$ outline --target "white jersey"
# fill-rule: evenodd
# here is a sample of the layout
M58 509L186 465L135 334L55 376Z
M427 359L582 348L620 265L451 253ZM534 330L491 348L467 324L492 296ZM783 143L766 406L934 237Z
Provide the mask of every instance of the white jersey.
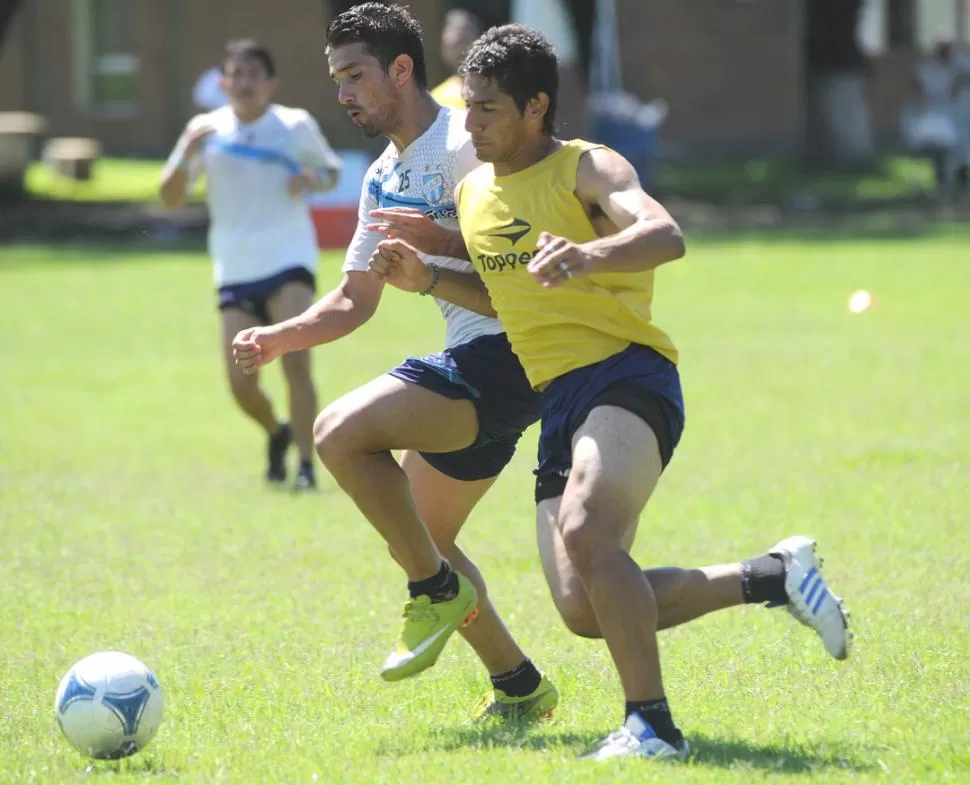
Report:
M420 209L442 226L451 230L458 230L457 211L454 198L456 185L464 176L479 165L469 135L464 128L464 111L443 107L430 127L400 154L392 143L370 167L363 182L359 206L358 225L346 255L343 271L366 271L371 257L384 236L367 229L367 224L375 222L368 213L380 207L407 207ZM483 335L501 334L505 331L497 319L486 317L442 300L436 301L446 322L445 344L449 348L463 344ZM444 268L465 272L474 272L474 266L468 261L422 254L422 259Z
M241 122L229 106L193 117L168 160L168 168L178 163L191 133L197 128L209 126L214 129L193 165L192 178L203 172L207 180L207 201L210 213L209 249L214 261L214 278L217 286L254 282L270 277L288 268L303 267L315 272L318 256L316 235L305 197L292 197L287 190L287 179L307 168L340 172L340 161L308 111L273 104L259 119L251 123Z

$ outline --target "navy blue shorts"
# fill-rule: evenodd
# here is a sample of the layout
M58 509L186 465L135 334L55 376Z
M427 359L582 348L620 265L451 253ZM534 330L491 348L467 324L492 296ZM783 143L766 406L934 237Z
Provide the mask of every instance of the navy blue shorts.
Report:
M573 370L553 380L542 392L542 421L536 473L536 502L561 496L565 488L572 462L572 439L594 408L607 405L623 408L642 418L655 433L660 449L662 465L666 467L682 435L685 419L684 406L678 370L675 364L648 346L631 344L628 348L600 362Z
M267 309L267 301L286 284L293 282L304 283L315 292L315 276L305 267L300 266L287 269L268 278L257 281L223 286L218 289L218 306L220 311L230 308L239 309L258 319L261 324L271 324L272 320Z
M473 481L497 476L513 457L519 438L528 427L540 419L540 394L533 390L518 359L504 334L483 336L443 352L410 358L388 373L392 376L449 398L470 400L476 408L479 429L476 441L464 449L447 453L420 453L427 462L446 476L463 481Z

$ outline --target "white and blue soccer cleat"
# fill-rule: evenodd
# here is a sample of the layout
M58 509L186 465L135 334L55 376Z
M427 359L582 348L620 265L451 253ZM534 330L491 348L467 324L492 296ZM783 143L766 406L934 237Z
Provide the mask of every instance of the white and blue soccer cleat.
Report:
M815 555L816 541L806 536L796 535L783 540L768 552L782 559L785 566L785 587L789 600L787 607L790 614L801 623L815 630L821 639L827 651L837 660L843 660L848 657L852 636L848 628L848 613L844 608L842 598L832 592L820 572L821 562Z
M639 714L634 713L629 715L624 725L601 741L594 750L582 757L587 760L603 761L619 757L642 757L658 760L678 760L686 758L689 754L689 744L682 738L679 746L675 746L657 737L650 725L642 719Z

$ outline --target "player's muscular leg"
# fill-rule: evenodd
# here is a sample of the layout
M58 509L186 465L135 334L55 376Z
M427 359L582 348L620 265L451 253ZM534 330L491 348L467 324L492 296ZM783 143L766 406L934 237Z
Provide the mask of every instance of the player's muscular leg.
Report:
M275 434L279 424L273 412L272 403L260 384L258 374L246 375L235 365L232 350L232 341L238 332L258 325L258 321L254 317L239 309L227 308L221 312L221 335L223 352L231 391L236 402L246 414L260 424L269 435Z
M627 701L646 701L664 697L657 640L658 612L653 590L637 563L629 555L628 548L640 516L659 479L662 465L656 436L640 417L615 406L595 407L573 438L572 467L560 504L558 524L565 549L587 595L599 627L614 659Z
M318 410L316 393L311 374L311 363L309 350L285 354L281 359L288 386L292 431L302 459L310 459L313 454L313 423ZM292 282L286 284L267 301L267 309L274 324L302 313L313 304L313 292L309 286L301 282Z
M742 604L741 564L735 563L688 569L667 566L643 571L654 592L658 614L658 630L667 629L693 620L711 612ZM537 512L537 538L543 569L555 603L567 627L575 634L591 638L602 637L588 597L567 553L557 524L560 499L551 499L540 503ZM631 543L624 542L628 550Z
M440 568L441 555L416 510L405 473L391 454L392 449L410 449L429 452L451 452L468 446L477 438L478 424L475 407L469 400L453 400L388 375L380 377L335 401L318 416L314 428L315 447L323 463L390 547L412 582L433 576Z
M472 581L478 592L478 615L474 622L459 631L480 657L491 675L506 673L521 664L527 658L507 630L487 595L485 582L479 570L456 544L457 535L474 507L494 483L496 477L474 481L457 480L443 474L433 467L416 452L405 451L401 464L408 477L412 496L417 510L442 554L456 570Z

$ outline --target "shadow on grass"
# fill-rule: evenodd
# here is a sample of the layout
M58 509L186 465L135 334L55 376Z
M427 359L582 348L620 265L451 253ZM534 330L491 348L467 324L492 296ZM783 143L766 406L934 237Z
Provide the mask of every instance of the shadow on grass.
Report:
M761 242L765 244L776 243L789 244L794 242L812 245L906 241L952 237L963 238L970 236L970 230L967 223L955 220L925 220L921 217L903 217L887 215L880 220L865 221L813 220L800 221L796 220L786 221L773 228L753 228L740 225L730 225L714 229L700 228L687 232L689 245Z
M450 752L460 750L518 749L535 751L564 747L575 747L578 755L592 747L600 738L597 734L572 732L556 733L543 732L543 726L494 724L490 725L440 728L420 747L421 751L435 751ZM402 740L393 739L380 745L379 754L396 757L412 754L417 750L412 739Z
M836 770L862 773L875 770L877 765L859 759L860 750L842 745L825 745L817 749L779 744L752 744L745 741L690 734L691 754L690 765L724 768L746 768L790 774L810 774L825 770ZM602 736L594 733L548 732L526 726L517 727L490 726L479 728L441 728L422 746L421 751L493 750L502 749L533 751L561 749L566 756L574 755L578 758L595 746ZM381 745L378 754L397 757L416 753L414 745L396 740Z
M174 236L161 238L154 235L126 235L108 239L102 235L16 239L6 239L0 235L0 269L13 269L38 266L92 265L105 266L130 263L141 255L182 261L191 255L208 264L209 258L204 236ZM741 227L687 231L689 246L761 243L769 245L774 243L816 245L924 240L953 236L962 238L970 235L966 225L925 223L860 227L829 225L796 228L791 226L772 229L753 229ZM343 253L340 249L322 249L321 260Z
M161 777L167 777L175 779L179 778L179 771L165 768L160 762L150 757L143 758L139 757L117 761L101 761L88 763L84 769L84 773L89 773L123 775L135 775Z
M872 771L877 768L875 764L858 759L860 749L838 744L821 746L815 749L802 746L786 746L782 744L753 744L743 741L692 734L690 738L693 753L691 759L694 765L714 766L728 768L738 766L785 773L811 773L826 769L835 769L860 773Z
M130 264L151 256L155 262L163 260L181 263L190 258L202 264L211 265L204 243L185 242L161 244L150 241L126 240L111 243L99 240L90 242L78 239L70 242L19 242L8 244L0 243L0 271L11 271L29 269L47 269L76 266L103 268Z
M716 203L675 201L668 205L682 223L691 243L735 238L741 241L765 241L773 239L811 243L911 239L919 239L944 233L965 235L970 214L970 203L952 205L923 200L915 202L862 203L839 209L793 209L777 203L744 206ZM16 205L0 206L0 244L64 249L53 261L76 262L85 256L69 253L72 248L90 250L103 262L120 261L135 251L180 255L190 252L205 253L208 215L203 206L196 205L170 213L145 204L68 202L29 200Z

